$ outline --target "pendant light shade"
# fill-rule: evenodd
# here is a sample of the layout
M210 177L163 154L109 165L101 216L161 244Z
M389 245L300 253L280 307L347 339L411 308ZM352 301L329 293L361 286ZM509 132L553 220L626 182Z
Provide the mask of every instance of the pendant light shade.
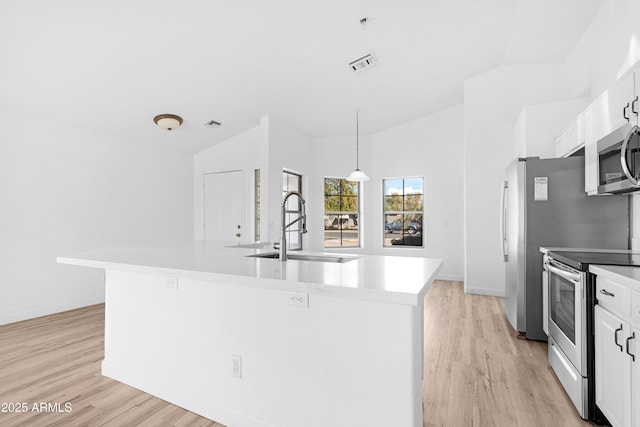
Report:
M356 111L356 168L347 178L348 181L356 181L358 182L367 181L370 179L364 172L359 169L359 128L358 111Z
M346 179L348 181L356 181L358 182L367 181L370 179L364 172L359 169L355 169Z
M154 117L154 122L160 127L166 130L171 130L175 129L181 125L183 121L182 117L172 114L162 114Z

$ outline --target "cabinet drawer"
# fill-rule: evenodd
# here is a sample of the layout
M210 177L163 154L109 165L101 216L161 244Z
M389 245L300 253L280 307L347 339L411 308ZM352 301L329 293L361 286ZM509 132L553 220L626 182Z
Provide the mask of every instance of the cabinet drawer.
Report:
M631 302L631 315L632 321L636 326L640 326L640 291L632 291Z
M623 285L604 278L598 277L596 283L596 296L599 305L623 316L629 318L630 302L630 289Z

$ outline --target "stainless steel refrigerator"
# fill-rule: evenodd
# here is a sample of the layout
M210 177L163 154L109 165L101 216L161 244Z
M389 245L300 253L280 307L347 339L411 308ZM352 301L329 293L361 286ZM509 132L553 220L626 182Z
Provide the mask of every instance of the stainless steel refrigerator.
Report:
M501 222L502 242L506 274L506 288L505 309L507 317L514 329L530 339L547 341L547 337L543 331L542 255L539 251L539 246L614 249L627 249L629 245L629 197L621 195L609 196L587 196L584 190L584 156L553 159L526 158L514 160L506 169L506 180L503 185Z

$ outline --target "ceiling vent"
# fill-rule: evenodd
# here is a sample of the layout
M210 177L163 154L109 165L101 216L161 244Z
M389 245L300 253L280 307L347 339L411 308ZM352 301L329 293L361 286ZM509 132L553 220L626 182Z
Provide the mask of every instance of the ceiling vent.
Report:
M358 73L374 66L378 64L377 60L373 53L370 53L356 60L349 63L349 66L354 73Z
M222 123L212 120L210 120L204 124L204 126L212 128L216 128L222 125L220 124Z

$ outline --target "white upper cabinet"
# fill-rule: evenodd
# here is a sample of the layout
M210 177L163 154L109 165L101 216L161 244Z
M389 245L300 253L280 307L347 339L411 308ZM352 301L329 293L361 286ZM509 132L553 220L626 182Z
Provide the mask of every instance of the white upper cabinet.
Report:
M571 125L571 121L588 105L589 98L576 98L567 100L533 105L529 105L524 107L515 124L515 154L514 158L525 157L554 158L569 154L564 152L560 155L556 143L556 138L564 129L568 129ZM567 140L567 145L574 149L583 144L585 139L577 133L583 134L583 129L575 125L574 130L570 137L571 141Z
M610 125L607 120L608 115L607 100L607 91L593 101L586 109L584 113L584 118L585 124L584 128L585 144L585 191L589 194L596 194L598 183L598 163L597 140L610 132Z
M629 74L617 81L615 85L609 90L608 101L608 119L610 122L610 128L608 133L623 126L628 123L637 124L637 114L632 113L632 105L636 96L634 88L634 81L636 72ZM634 105L637 112L639 107L636 101Z
M585 129L584 112L582 112L574 119L573 119L556 139L555 142L556 157L564 157L568 156L580 148L585 144Z
M632 110L631 114L635 119L635 124L640 125L640 67L634 72L635 88L635 97L631 100Z
M593 101L585 111L585 136L587 144L593 143L628 123L627 117L630 120L633 115L631 111L631 103L634 97L634 75L630 74L621 79L611 88L604 92Z

